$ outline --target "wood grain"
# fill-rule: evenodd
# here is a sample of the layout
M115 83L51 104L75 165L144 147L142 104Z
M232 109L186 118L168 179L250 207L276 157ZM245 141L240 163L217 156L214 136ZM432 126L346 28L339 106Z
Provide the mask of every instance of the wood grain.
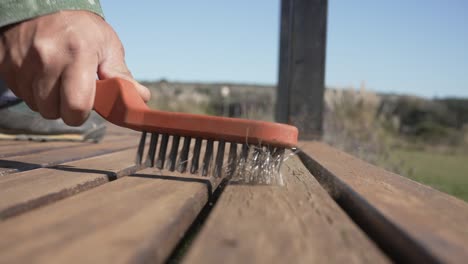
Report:
M297 157L292 157L284 164L282 171L286 185L282 186L252 185L228 185L217 202L206 223L183 261L187 263L385 263L389 261L385 258L376 247L343 212L320 186L316 180L300 162Z
M9 140L2 140L4 139L0 140L0 146L17 145L25 144L29 143L27 141L23 141Z
M69 147L73 147L92 144L92 143L65 142L64 142L24 142L23 144L19 144L3 145L0 146L0 158L3 158L12 156L16 156L35 153L41 152L49 150Z
M205 204L209 197L206 179L187 178L161 175L159 170L148 169L131 176L122 178L81 193L50 205L10 219L0 223L0 263L131 263L150 262L160 263L164 261Z
M320 142L304 142L301 148L305 152L299 155L307 166L329 192L368 233L386 250L395 257L396 261L460 263L465 263L468 258L468 204L456 198L421 184L371 165Z
M82 146L87 145L92 145L97 143L87 142L72 142L66 141L62 142L58 141L45 142L27 141L3 141L4 144L0 145L0 158L23 155L41 152L54 149L66 148ZM128 138L128 134L123 134L119 135L115 134L112 134L105 136L101 142L102 143L119 141Z
M62 148L24 155L9 157L0 159L0 176L15 172L53 166L62 163L86 158L105 154L134 147L138 144L138 138L133 136L126 136L124 137L119 137L112 141L108 141L97 144L85 144L74 147Z
M0 178L0 219L2 220L53 202L100 185L122 176L131 174L137 170L134 164L135 148L96 157L81 160L47 168L43 168L14 174L6 175Z

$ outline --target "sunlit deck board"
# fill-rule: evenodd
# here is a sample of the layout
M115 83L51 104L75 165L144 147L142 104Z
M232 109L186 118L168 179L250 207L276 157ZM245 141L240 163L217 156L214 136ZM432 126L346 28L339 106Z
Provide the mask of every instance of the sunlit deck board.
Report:
M130 149L99 156L63 164L47 168L43 168L1 176L0 179L0 219L4 219L53 202L100 185L124 175L130 174L136 171L134 160L136 149Z
M4 168L0 183L0 262L99 262L133 263L138 262L164 262L177 245L184 245L189 250L175 251L179 256L189 252L183 259L186 263L249 262L264 263L269 262L384 263L393 260L417 260L461 262L466 259L468 210L464 202L402 177L382 170L319 142L308 142L300 144L305 152L291 158L284 164L282 172L286 186L256 185L227 185L217 201L208 199L218 184L208 178L135 167L134 160L140 133L113 126L101 144L81 143L50 144L43 149L36 143L1 144L0 148L19 151L30 146L34 153L0 158L0 166L11 165L11 170ZM192 237L183 237L208 201L215 202L214 210L205 209L208 219L196 221L203 228Z
M41 152L8 157L0 158L0 176L20 171L29 170L37 168L53 166L58 164L114 152L134 147L138 144L138 137L127 135L121 136L110 136L109 138L98 144L88 143L82 143L65 148L54 148ZM24 148L28 148L28 145L24 145ZM47 145L51 143L43 143ZM0 153L2 148L0 147Z
M37 263L131 263L149 261L159 263L165 260L208 200L211 183L207 180L173 176L160 176L160 170L148 169L131 176L124 177L49 205L15 217L0 223L0 255L3 262L27 263L33 261Z
M56 141L48 142L26 141L5 140L1 140L0 149L0 159L7 157L26 155L36 153L57 149L70 148L74 147L87 145L91 145L96 144L91 142L68 142ZM121 132L126 134L122 134L108 133L102 141L103 143L113 141L120 140L131 134L127 134L129 132Z
M378 249L341 210L321 187L315 179L301 163L297 157L293 157L284 164L282 172L286 182L286 186L248 185L228 185L214 207L200 233L195 240L185 259L185 263L385 263L389 261Z
M468 258L468 204L458 199L403 177L378 168L320 142L306 142L300 145L305 154L300 155L306 165L335 199L377 241L400 261L421 262L428 262L437 261L449 263L464 263Z
M8 157L25 155L30 154L41 152L49 150L65 148L69 147L73 147L92 144L93 143L69 142L34 142L16 141L18 142L12 141L6 141L12 143L8 145L0 145L0 159Z

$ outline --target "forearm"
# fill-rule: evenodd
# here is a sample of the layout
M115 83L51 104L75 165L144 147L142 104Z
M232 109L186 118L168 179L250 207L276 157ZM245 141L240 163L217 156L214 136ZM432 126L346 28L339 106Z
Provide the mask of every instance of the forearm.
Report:
M53 13L62 10L86 10L97 14L103 17L103 15L99 0L0 0L0 27L19 22L40 16Z

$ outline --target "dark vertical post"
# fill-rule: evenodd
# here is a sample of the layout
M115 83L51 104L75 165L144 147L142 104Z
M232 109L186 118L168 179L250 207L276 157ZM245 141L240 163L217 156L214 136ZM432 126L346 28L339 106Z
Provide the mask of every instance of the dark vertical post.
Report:
M325 72L326 33L327 17L327 0L281 0L279 74L276 107L276 122L295 124L299 129L299 136L303 139L319 139L322 133L324 84Z

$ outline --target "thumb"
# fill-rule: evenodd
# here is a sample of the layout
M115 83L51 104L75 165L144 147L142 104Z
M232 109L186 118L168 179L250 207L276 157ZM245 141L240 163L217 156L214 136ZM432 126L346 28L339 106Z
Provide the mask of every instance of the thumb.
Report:
M134 79L125 62L123 54L115 54L110 53L109 56L105 57L99 65L98 68L98 79L120 78L125 79L132 82L135 86L142 99L146 102L150 99L151 95L149 89L144 86L140 84Z

